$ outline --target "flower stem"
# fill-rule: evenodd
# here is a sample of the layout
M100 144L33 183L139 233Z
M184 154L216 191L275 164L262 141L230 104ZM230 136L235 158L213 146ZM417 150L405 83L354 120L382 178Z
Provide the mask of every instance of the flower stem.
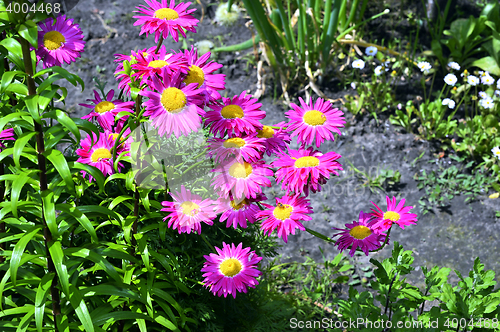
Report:
M48 228L43 212L42 217L48 272L55 274L51 284L50 289L52 301L52 307L54 318L54 331L58 332L57 321L57 316L61 315L60 302L60 295L57 287L58 285L58 275L53 261L49 251L49 246L53 241L52 234ZM40 192L41 193L47 190L48 186L46 172L46 158L44 155L45 150L44 145L44 138L43 125L34 120L36 134L38 163L39 168ZM33 77L33 69L30 48L30 43L20 36L19 41L22 47L23 59L27 76L28 95L32 96L36 95L36 89ZM42 205L42 212L45 207Z
M162 44L163 40L163 36L160 36L160 38L156 49L154 53L157 54Z

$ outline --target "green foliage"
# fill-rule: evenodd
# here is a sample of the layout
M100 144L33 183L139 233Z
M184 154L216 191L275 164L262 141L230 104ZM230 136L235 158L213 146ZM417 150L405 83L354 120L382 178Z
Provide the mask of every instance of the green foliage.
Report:
M459 271L455 271L461 281L454 287L448 283L450 269L434 267L430 270L423 265L422 269L425 279L425 289L423 290L409 284L404 277L413 271L413 262L412 251L404 251L402 246L395 242L391 257L380 262L372 257L371 261L377 268L375 272L377 280L371 282L371 287L375 291L375 295L368 291L359 292L351 286L349 290L349 298L345 300L337 300L339 308L338 312L340 321L348 324L352 321L356 322L355 327L356 331L378 331L389 326L391 331L406 331L410 330L423 331L483 331L491 329L499 330L498 320L500 312L500 290L493 290L496 284L494 271L485 271L478 257L474 262L473 270L469 273L469 277L463 278ZM437 300L438 304L427 311L424 311L424 303ZM373 300L379 301L381 307L377 306Z
M468 121L460 122L460 123L457 129L457 135L461 140L451 145L456 151L465 153L470 158L480 160L480 157L486 154L490 154L492 148L500 145L500 134L496 126L490 126L489 122L485 121L485 116L478 115Z
M420 174L416 174L414 178L418 183L418 189L424 189L425 193L419 201L419 205L424 215L434 207L444 207L457 195L462 195L467 196L464 202L469 202L477 198L477 196L486 194L489 188L495 179L489 175L483 167L479 170L472 171L473 160L464 166L459 168L454 165L445 168L441 167L439 172L434 171L428 172L422 170ZM466 174L469 170L472 174Z
M372 193L375 193L375 189L380 189L378 190L384 191L394 186L400 182L401 177L401 173L397 170L396 171L389 169L381 169L377 167L376 174L372 176L369 172L365 172L358 169L347 159L345 159L349 164L351 169L354 171L361 181L363 181L362 185L368 187Z
M374 74L372 77L372 82L359 82L356 86L357 95L353 97L349 95L345 96L347 101L345 105L349 112L355 115L365 112L370 113L378 122L377 114L384 112L395 105L395 99L392 86L383 79L378 81L377 78Z

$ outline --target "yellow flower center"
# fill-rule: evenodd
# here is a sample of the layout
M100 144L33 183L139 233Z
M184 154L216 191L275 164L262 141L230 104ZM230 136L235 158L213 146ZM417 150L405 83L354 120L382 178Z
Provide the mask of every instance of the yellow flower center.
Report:
M499 155L500 154L500 150L496 151L495 150L495 154Z
M243 199L242 201L238 203L234 201L234 200L230 202L231 208L232 206L233 210L238 210L244 207L247 203L246 199Z
M289 218L290 218L291 214L293 210L293 207L287 204L278 203L276 208L273 211L273 213L274 217L278 219L283 221Z
M311 167L315 167L319 165L319 159L315 157L311 156L305 156L307 157L302 157L296 160L294 164L297 168Z
M62 47L62 45L66 40L64 36L59 32L57 31L50 31L46 33L45 32L43 39L43 43L45 47L49 50L55 50L61 47Z
M178 13L174 10L169 8L162 8L157 10L156 10L154 14L154 17L159 19L172 20L178 19L179 17Z
M274 129L269 126L263 126L263 129L256 132L258 133L257 136L259 138L272 138L274 135Z
M229 168L229 175L235 178L247 178L254 171L250 163L244 162L243 164L236 162Z
M109 149L105 148L98 148L92 153L91 158L92 162L97 162L101 159L108 159L112 157L112 155Z
M203 84L205 80L205 76L203 70L197 66L193 65L189 67L189 71L187 76L184 80L183 82L187 84L196 83L198 83L198 88Z
M115 106L112 102L106 101L102 101L95 106L95 111L100 114L105 113L114 109L115 107Z
M186 201L181 204L181 206L183 214L190 216L194 216L199 212L200 206L195 203L190 201Z
M323 113L316 110L310 110L312 111L308 111L305 113L303 118L304 122L312 126L322 125L326 122L326 117Z
M398 221L400 219L400 215L396 212L392 211L388 211L384 213L383 217L384 219L388 219L392 221Z
M364 239L372 234L372 232L369 228L365 226L360 225L352 228L349 232L350 235L356 239L360 240Z
M227 277L232 277L236 275L241 271L242 267L242 266L239 260L234 258L229 258L225 260L220 264L219 268L222 274L223 274Z
M245 146L246 143L244 139L237 137L233 138L231 138L226 140L223 144L224 147L227 148L240 148L244 146Z
M107 137L111 138L111 136L113 140L116 140L119 135L118 133L113 133L115 134L111 134Z
M221 111L221 115L226 119L242 118L244 115L244 113L241 107L237 105L230 105L223 107Z
M162 68L169 65L169 63L163 60L154 60L150 62L149 61L148 67L155 68Z
M169 87L164 90L161 95L161 103L165 109L169 112L177 113L181 111L186 104L187 100L186 96L180 89L173 87Z

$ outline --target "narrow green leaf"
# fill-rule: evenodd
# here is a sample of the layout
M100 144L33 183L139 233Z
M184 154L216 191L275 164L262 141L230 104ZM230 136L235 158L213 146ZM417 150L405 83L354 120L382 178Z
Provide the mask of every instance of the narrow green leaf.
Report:
M36 50L38 47L38 26L31 20L27 21L23 24L21 24L18 31L22 38L26 39Z
M58 226L56 222L56 217L54 201L54 192L49 190L44 190L41 194L43 205L43 212L45 221L54 239L58 239Z
M12 255L10 261L10 266L9 270L12 277L11 278L13 285L16 286L17 280L17 272L21 262L21 259L24 253L26 247L30 240L42 229L42 225L37 225L29 229L16 244L13 250Z
M69 286L70 292L69 294L70 302L74 309L86 332L94 332L94 324L90 315L87 307L79 291L74 285Z
M24 100L30 115L31 115L34 121L41 124L41 120L38 107L38 95L33 95L26 97Z
M21 83L12 83L8 85L9 86L5 89L5 93L10 92L20 95L25 96L29 95L28 94L28 90L27 86Z
M69 204L56 204L56 210L59 210L74 217L89 234L93 242L98 242L98 238L95 230L92 224L86 215L80 211L78 206L74 207ZM65 216L62 214L60 215L63 217Z
M68 248L63 251L69 256L73 256L88 259L99 265L110 277L114 279L118 282L121 282L122 280L115 268L112 264L103 257L95 252L85 248Z
M38 286L36 294L35 303L35 313L34 311L36 327L38 332L42 332L43 325L44 309L45 311L46 300L50 291L50 287L55 274L53 273L47 273L42 279Z
M35 135L38 134L35 132L28 132L24 133L19 137L15 140L14 148L13 153L13 157L16 167L21 168L21 167L19 163L21 153L30 139Z
M0 94L3 94L12 81L17 75L21 76L25 76L27 75L23 72L19 71L7 71L3 73L0 85Z
M63 261L64 261L64 254L62 248L61 242L59 240L49 244L49 252L51 256L55 266L58 277L62 286L63 291L69 298L70 292L69 277L66 266Z
M99 193L103 193L104 191L104 185L105 179L103 173L97 168L96 167L81 163L77 162L72 162L68 163L68 165L71 169L75 169L84 171L85 172L90 174L96 182L99 189Z
M16 218L18 215L17 208L20 195L23 188L30 178L29 178L28 174L23 172L24 173L19 173L17 177L15 179L12 184L11 193L11 206L12 212Z
M58 172L65 182L68 189L73 193L75 192L74 184L71 172L66 160L65 156L60 151L53 149L49 149L44 152L44 154L46 157L54 166Z

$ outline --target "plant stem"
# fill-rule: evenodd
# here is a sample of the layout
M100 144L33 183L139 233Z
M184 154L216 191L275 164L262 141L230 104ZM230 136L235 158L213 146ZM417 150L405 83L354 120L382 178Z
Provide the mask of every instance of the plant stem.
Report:
M162 44L163 40L163 36L160 36L160 38L156 49L154 53L157 54Z
M387 310L389 306L390 293L394 282L398 274L397 275L397 271L391 281L388 291L387 295L385 308L384 313L385 316L387 312Z
M53 261L49 251L49 243L53 242L52 235L47 225L43 212L44 207L42 204L42 220L43 224L46 254L48 273L54 273L54 277L50 289L52 301L52 306L54 318L54 330L58 332L57 321L57 316L61 314L60 303L60 295L57 288L58 282L58 275ZM40 185L40 194L48 189L46 173L46 157L43 155L45 151L44 144L44 134L42 124L34 121L36 135L38 160ZM33 79L33 71L30 48L30 43L20 36L19 41L22 47L23 59L27 76L28 95L32 96L36 95L36 90L35 83Z
M132 227L131 242L134 247L137 245L137 242L134 235L137 233L138 224L139 206L140 195L139 194L138 188L140 181L136 180L134 200L134 221ZM140 139L140 111L142 100L142 96L138 94L135 104L135 111L137 115L138 113L137 119L136 126L137 124L136 131L136 142L138 143ZM139 169L143 168L142 167L142 162L140 154L141 148L140 146L137 152L138 156L137 161L139 164ZM163 39L161 38L158 45L160 45ZM138 172L137 177L141 176ZM135 249L134 252L135 255Z

